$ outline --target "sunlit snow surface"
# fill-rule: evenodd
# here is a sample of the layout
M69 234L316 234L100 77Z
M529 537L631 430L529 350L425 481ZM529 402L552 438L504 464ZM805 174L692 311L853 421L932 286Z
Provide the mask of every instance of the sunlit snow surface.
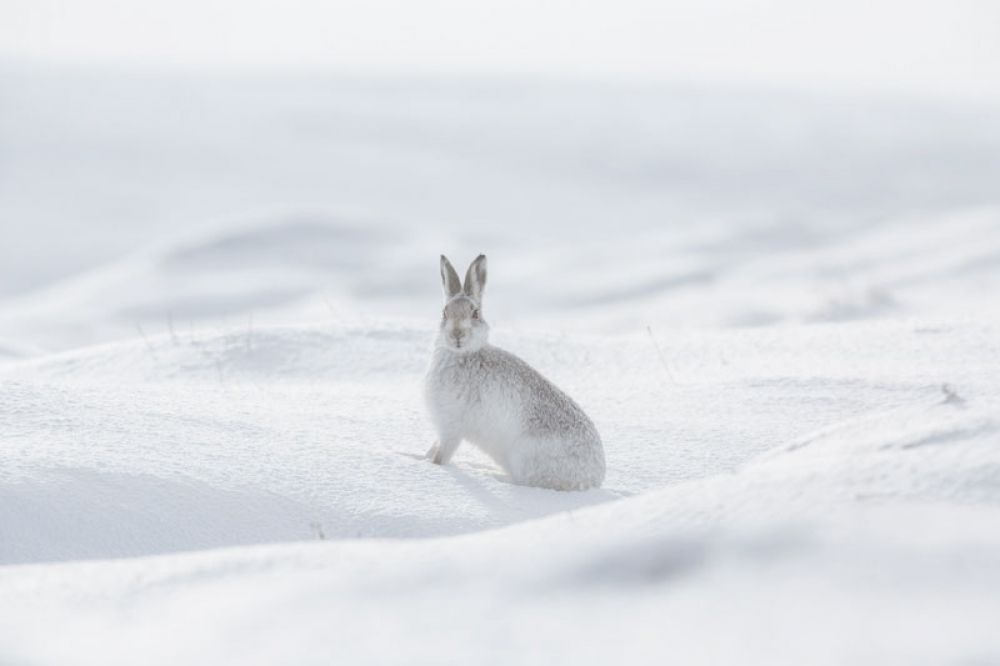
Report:
M760 93L428 82L226 81L5 73L0 140L3 298L0 308L0 664L492 663L987 664L1000 661L1000 286L999 111L912 101L817 99ZM483 310L497 343L522 356L572 395L591 414L605 441L609 474L602 490L565 493L513 486L485 457L466 447L447 468L421 460L434 438L422 410L421 378L439 314L438 253L464 263L483 250L492 266Z

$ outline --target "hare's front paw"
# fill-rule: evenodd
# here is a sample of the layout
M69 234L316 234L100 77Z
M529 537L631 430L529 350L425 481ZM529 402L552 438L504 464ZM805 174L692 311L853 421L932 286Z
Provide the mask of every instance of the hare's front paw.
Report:
M441 465L445 465L449 463L460 443L461 438L441 438L430 450L427 455L429 459L436 464Z

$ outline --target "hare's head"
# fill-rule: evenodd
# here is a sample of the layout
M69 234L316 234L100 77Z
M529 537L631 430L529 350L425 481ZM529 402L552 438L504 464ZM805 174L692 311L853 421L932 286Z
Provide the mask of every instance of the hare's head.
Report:
M442 314L438 344L452 350L462 352L472 352L481 348L487 343L489 328L481 313L482 294L486 283L487 267L486 257L482 255L478 256L469 267L463 285L454 268L446 257L442 255L440 262L441 275L445 298L445 304Z

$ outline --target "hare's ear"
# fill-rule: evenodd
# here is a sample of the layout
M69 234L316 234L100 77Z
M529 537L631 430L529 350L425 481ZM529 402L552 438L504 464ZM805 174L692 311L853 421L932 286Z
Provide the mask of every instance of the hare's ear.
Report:
M487 273L487 263L486 256L481 254L473 261L469 267L465 278L464 287L465 294L480 304L482 300L482 293L486 283Z
M445 256L441 254L440 261L440 268L443 288L446 298L450 299L462 291L462 285L458 275L453 266Z

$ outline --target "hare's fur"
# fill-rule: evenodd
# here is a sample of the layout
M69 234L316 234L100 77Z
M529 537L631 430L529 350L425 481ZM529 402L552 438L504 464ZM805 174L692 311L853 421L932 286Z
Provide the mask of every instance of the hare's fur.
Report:
M447 464L462 440L469 441L490 456L518 484L565 490L584 489L600 486L604 478L605 464L602 444L594 424L573 400L517 356L488 343L488 326L479 313L486 272L485 257L480 256L470 268L463 288L448 260L442 256L442 278L446 298L441 327L426 379L426 399L431 418L438 435L438 441L428 454L435 463Z

